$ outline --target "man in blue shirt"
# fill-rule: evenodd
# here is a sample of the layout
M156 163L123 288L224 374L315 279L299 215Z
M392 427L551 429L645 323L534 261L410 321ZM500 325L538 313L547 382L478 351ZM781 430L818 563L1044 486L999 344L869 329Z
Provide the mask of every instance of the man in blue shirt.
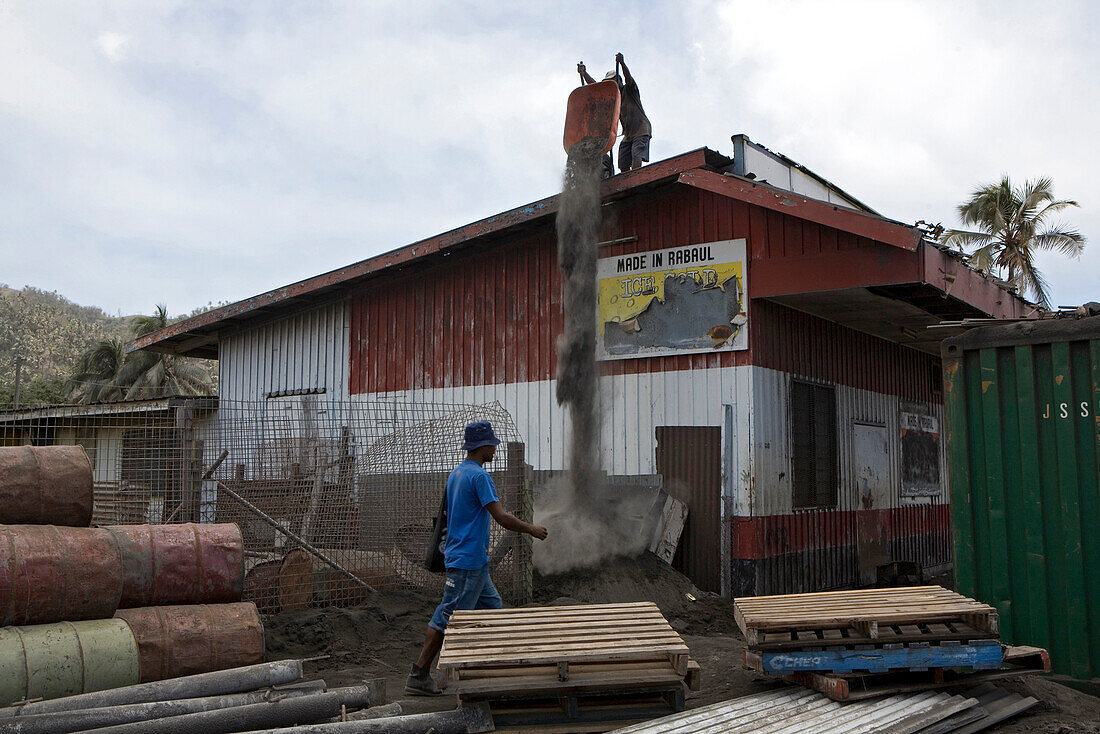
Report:
M405 693L411 695L440 695L440 690L430 675L430 669L443 644L444 633L451 614L456 610L502 608L502 601L489 576L489 517L508 530L525 533L543 541L547 536L547 528L522 521L502 508L492 479L483 466L492 460L499 442L488 421L467 424L462 449L467 451L467 457L448 477L446 489L447 534L444 549L446 576L443 598L429 623L424 645L407 681Z

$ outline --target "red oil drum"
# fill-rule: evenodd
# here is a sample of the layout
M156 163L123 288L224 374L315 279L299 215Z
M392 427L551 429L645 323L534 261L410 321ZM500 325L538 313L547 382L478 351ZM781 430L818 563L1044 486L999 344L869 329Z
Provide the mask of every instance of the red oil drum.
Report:
M116 536L106 529L57 527L44 525L0 525L0 625L27 625L76 620L109 618L118 606L123 586L122 566Z
M90 523L93 506L93 481L91 464L83 447L77 446L21 446L0 448L0 524L45 524L86 528Z
M248 600L254 602L261 614L275 614L281 611L279 599L279 577L282 561L278 559L257 564L247 574L245 579L243 597Z
M127 622L137 641L141 682L146 682L260 663L264 654L263 627L255 604L247 601L229 604L148 607L118 610L114 616Z
M244 581L244 549L241 531L235 523L207 524L188 523L171 525L126 525L107 528L117 537L124 573L123 593L119 606L123 608L179 604L225 603L241 601Z

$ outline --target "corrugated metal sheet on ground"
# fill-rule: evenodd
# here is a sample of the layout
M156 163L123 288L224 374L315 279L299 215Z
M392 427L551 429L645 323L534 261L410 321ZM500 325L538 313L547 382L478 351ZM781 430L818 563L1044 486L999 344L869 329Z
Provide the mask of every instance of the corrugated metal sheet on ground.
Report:
M832 701L821 694L803 689L785 688L739 698L616 730L617 734L663 733L692 734L736 734L740 732L758 734L793 734L801 732L816 734L854 734L868 732L897 734L918 732L923 728L978 705L977 699L932 692L899 695L875 700L843 704Z

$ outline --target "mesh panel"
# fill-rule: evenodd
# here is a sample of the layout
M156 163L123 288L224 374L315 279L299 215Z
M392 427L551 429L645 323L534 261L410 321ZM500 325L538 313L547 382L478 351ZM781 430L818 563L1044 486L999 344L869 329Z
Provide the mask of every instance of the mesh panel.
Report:
M489 469L505 509L530 521L529 471L514 423L499 403L478 406L400 401L330 401L322 395L293 395L252 402L221 402L214 410L206 400L138 401L126 415L95 415L96 406L0 414L0 443L81 443L88 451L96 484L94 525L172 522L236 522L242 529L246 551L245 598L256 601L264 613L310 605L350 605L364 601L368 594L359 581L379 590L404 589L438 595L443 579L421 566L448 474L466 455L460 448L466 423L488 419L502 442ZM510 603L525 603L531 596L531 542L492 523L490 550L495 585ZM202 476L224 450L227 458L205 482ZM334 562L342 571L320 559L319 554Z

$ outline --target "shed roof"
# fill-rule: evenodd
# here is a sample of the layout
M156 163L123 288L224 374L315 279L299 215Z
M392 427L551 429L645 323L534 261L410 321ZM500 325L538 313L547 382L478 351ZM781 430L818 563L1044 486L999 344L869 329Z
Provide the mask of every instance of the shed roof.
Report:
M878 215L797 194L792 191L737 175L733 160L707 148L700 148L606 179L600 188L604 204L667 184L690 186L854 234L907 252L920 254L921 272L929 271L926 280L936 286L945 277L967 281L962 288L955 284L956 301L962 298L970 309L965 315L1020 316L1019 297L1007 294L1002 284L982 276L923 238L920 229ZM350 265L245 299L173 324L127 344L127 351L142 349L210 358L217 357L219 336L309 306L341 298L349 288L368 279L400 271L423 259L448 256L456 251L534 226L558 211L559 195L553 195ZM785 293L773 294L793 306L814 313L816 306L808 300L805 305ZM938 351L938 340L949 334L936 334L937 346L926 345L928 351ZM824 178L815 178L833 188Z

